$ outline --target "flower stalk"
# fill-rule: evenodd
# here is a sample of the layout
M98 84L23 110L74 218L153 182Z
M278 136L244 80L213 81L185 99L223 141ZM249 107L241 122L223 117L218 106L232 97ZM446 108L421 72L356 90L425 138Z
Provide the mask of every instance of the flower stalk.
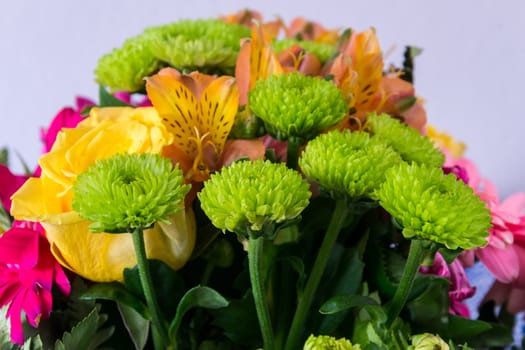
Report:
M327 230L316 259L313 265L312 271L306 285L303 296L299 301L291 326L285 348L287 350L297 349L300 343L304 324L312 303L316 291L330 256L330 254L345 220L349 212L349 207L344 199L338 199Z
M160 308L157 302L157 298L153 286L151 274L146 254L144 239L144 233L142 228L136 228L132 233L133 242L136 255L140 280L148 308L150 310L152 317L152 333L155 349L160 350L166 348L165 340L168 339L166 326L161 315Z
M264 237L249 238L248 256L249 264L249 271L255 305L264 344L264 349L269 350L275 349L273 330L268 305L265 299L265 292L264 283L260 271L260 267L262 266L263 260Z
M417 239L411 241L408 258L400 282L387 313L387 327L391 326L405 305L408 295L412 286L417 272L426 251L423 240Z

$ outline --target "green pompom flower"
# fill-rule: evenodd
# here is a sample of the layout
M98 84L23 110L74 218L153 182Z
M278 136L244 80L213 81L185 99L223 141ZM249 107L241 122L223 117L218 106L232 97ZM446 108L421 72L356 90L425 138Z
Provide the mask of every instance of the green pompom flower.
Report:
M208 71L212 68L217 69L224 73L232 74L235 66L238 53L240 49L240 39L251 36L249 27L224 22L219 20L210 19L208 20L184 20L168 25L150 28L145 31L145 35L151 44L151 49L156 57L178 69L185 70L190 70Z
M306 76L300 73L291 73L275 76L271 76L265 80L259 80L254 88L249 94L249 105L251 110L264 121L268 131L273 136L281 140L292 138L298 138L306 140L313 138L322 131L336 124L343 119L347 111L347 106L342 93L333 83L319 78Z
M319 184L323 190L331 193L332 197L338 197L342 194L349 195L352 199L369 198L375 199L374 192L384 180L385 171L401 161L400 156L392 149L366 133L360 132L339 131L335 130L319 136L308 143L299 160L299 165L306 176Z
M308 204L311 194L308 183L303 179L299 173L288 168L283 164L260 160L252 161L240 161L222 169L219 173L212 174L211 178L204 183L204 187L198 195L203 210L217 228L234 232L243 235L255 233L259 235L269 232L274 233L275 224L284 223L299 216Z
M421 238L443 244L450 249L471 249L483 246L487 243L488 230L491 225L491 217L489 211L479 197L474 194L472 189L459 180L452 174L444 175L441 169L423 165L402 163L387 172L385 181L380 187L377 193L381 206L397 219L403 228L403 235L407 238Z
M443 153L437 149L432 141L427 137L420 135L418 131L404 124L398 120L393 118L386 114L376 115L378 114L370 114L367 118L367 125L374 136L382 140L396 150L406 162L415 162L421 164L425 164L436 167L441 167L445 159Z
M173 168L171 161L154 154L120 154L103 160L99 160L86 171L78 176L73 187L73 198L72 207L82 217L94 223L90 225L91 231L117 233L131 232L136 229L149 227L158 221L166 221L168 215L173 214L184 208L183 200L191 186L183 184L183 172L177 167Z
M301 47L305 50L314 54L319 60L322 63L326 62L334 52L335 49L333 45L311 41L300 40L289 38L283 38L285 39L275 41L273 44L275 51L278 53L282 51L295 45L297 45Z
M119 91L123 91L134 92L143 90L145 84L144 77L148 76L156 72L160 66L160 62L153 54L149 46L149 43L143 35L126 40L123 46L115 49L111 52L101 57L95 70L96 80L99 84L109 88L112 92Z
M416 335L412 337L411 342L412 343L407 350L449 350L450 348L448 344L440 337L438 335L434 335L429 333L424 333L422 334Z
M344 338L337 339L334 337L323 335L318 336L310 335L306 341L304 345L303 350L361 350L360 345L354 345L348 340Z

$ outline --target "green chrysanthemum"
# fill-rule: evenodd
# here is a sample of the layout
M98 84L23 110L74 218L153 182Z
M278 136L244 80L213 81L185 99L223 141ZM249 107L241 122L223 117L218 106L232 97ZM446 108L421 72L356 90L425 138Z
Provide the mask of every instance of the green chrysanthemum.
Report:
M391 214L396 218L403 228L403 235L407 238L417 237L440 243L451 249L472 249L485 245L491 220L490 214L484 203L473 193L472 189L459 180L452 174L444 175L441 169L423 165L402 163L387 172L386 179L377 192L380 204Z
M161 60L181 70L194 70L207 71L211 68L215 68L225 73L232 74L240 47L240 38L250 37L250 28L240 25L227 23L213 19L209 20L182 20L173 24L146 29L145 34L149 41L154 55Z
M445 159L443 153L438 150L430 139L419 134L418 131L385 114L378 115L376 114L370 114L367 118L367 125L374 136L381 139L397 151L406 162L415 162L421 164L425 164L436 167L441 167Z
M310 335L306 341L304 345L303 350L361 350L360 345L354 345L348 340L344 338L337 339L334 337L322 335L318 336Z
M253 162L249 161L240 161L222 169L219 173L213 174L209 180L204 183L204 187L198 195L203 210L217 228L242 234L271 232L276 224L283 223L298 217L308 204L311 194L308 183L303 179L299 173L288 168L283 164L272 163L268 161L258 160Z
M326 62L329 58L334 52L334 46L329 44L321 43L310 41L299 40L290 38L284 38L284 39L276 41L273 44L275 51L279 53L280 52L295 45L297 45L301 47L305 50L314 54L320 61L322 63Z
M95 70L96 77L96 81L100 84L107 87L112 91L124 91L135 92L143 89L145 84L144 77L152 74L158 70L161 62L154 56L149 46L147 39L143 36L138 36L133 38L128 39L121 48L116 48L111 52L101 57Z
M318 183L326 191L331 192L334 197L345 193L355 200L363 197L374 198L374 192L384 180L385 171L402 160L393 149L372 137L368 133L343 131L343 132L335 130L319 136L308 143L299 160L299 165L306 176Z
M411 341L412 345L406 350L449 350L450 348L448 344L440 337L437 335L427 333L417 335L413 336Z
M155 154L120 154L107 159L98 161L85 172L78 176L73 187L73 200L72 207L82 217L94 223L89 226L93 232L113 232L117 233L130 232L138 228L146 228L158 221L165 221L166 217L184 208L183 201L191 186L184 185L182 171L177 167L173 168L171 161Z
M323 130L336 124L344 118L347 110L347 106L341 91L331 82L318 78L306 76L300 73L290 73L277 76L271 76L265 80L259 80L254 88L249 94L249 105L251 110L264 121L268 131L278 139L285 140L290 138L311 139Z

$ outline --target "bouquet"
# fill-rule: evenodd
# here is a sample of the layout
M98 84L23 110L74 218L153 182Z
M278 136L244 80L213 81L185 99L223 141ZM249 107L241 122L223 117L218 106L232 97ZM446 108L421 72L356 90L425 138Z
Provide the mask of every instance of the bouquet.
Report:
M421 49L407 46L402 67L386 66L375 30L331 29L304 19L265 21L258 12L246 10L217 19L187 20L150 28L99 59L94 76L100 87L98 102L78 97L76 106L64 108L40 134L44 145L37 169L21 175L11 173L5 149L0 165L0 265L1 349L257 349L451 349L500 348L513 343L514 314L525 309L524 292L525 193L518 193L501 202L493 185L478 174L474 164L463 156L464 145L427 124L425 110L413 87L415 60ZM476 281L468 278L465 269L480 263L496 280L481 302L475 319L464 302L476 293Z

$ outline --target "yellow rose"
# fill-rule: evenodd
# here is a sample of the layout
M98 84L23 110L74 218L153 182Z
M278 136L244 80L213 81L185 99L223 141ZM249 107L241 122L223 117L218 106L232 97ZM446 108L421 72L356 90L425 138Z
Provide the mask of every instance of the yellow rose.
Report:
M136 259L130 234L90 233L88 229L89 222L81 218L71 209L73 183L78 175L86 170L97 160L107 158L118 153L151 153L162 154L166 147L173 142L173 135L166 129L154 108L110 107L112 108L94 108L86 119L72 129L64 129L59 133L51 151L41 157L39 163L42 169L41 178L31 178L13 195L11 213L16 219L35 221L40 221L44 227L54 255L61 264L76 273L88 279L100 282L121 281L123 269L136 265ZM162 260L176 270L181 268L191 255L195 242L195 221L191 208L174 215L170 218L171 224L158 224L145 232L146 250L149 258Z

